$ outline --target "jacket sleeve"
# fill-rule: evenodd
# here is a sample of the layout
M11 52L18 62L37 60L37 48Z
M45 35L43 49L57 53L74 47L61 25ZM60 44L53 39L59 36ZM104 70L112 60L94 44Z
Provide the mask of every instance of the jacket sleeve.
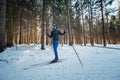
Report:
M64 31L63 33L59 31L60 36L61 35L63 35L67 32Z
M50 36L47 32L47 36L50 38L52 38L53 34L53 32L51 32Z

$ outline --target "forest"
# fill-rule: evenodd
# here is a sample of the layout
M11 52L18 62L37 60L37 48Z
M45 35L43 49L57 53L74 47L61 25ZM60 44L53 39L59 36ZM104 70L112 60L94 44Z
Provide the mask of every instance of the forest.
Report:
M62 37L60 37L60 43L63 44L67 44L71 45L74 44L78 44L86 46L86 44L90 43L92 47L95 44L101 44L105 47L108 44L119 44L120 42L120 0L116 0L119 5L116 6L119 8L111 7L113 8L110 7L115 0L0 0L0 52L4 51L7 47L16 46L16 49L18 44L28 44L28 45L32 43L41 45L41 49L43 50L45 49L45 45L47 45L51 43L51 39L48 38L46 34L50 32L53 24L56 24L58 28L62 31L65 29L67 34ZM117 14L115 16L114 12L115 13Z

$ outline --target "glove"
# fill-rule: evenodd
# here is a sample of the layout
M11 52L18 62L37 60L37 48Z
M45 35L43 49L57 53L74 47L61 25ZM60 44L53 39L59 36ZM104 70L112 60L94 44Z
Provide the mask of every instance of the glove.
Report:
M49 33L47 33L47 36L49 36Z
M65 35L66 31L64 28L64 33Z

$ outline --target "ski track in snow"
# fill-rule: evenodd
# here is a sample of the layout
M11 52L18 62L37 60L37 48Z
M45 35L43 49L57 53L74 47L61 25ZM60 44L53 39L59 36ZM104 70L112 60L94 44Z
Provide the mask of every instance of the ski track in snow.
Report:
M32 44L29 46L24 44L18 46L18 50L17 51L15 47L8 48L2 53L0 55L0 80L120 80L120 49L119 51L120 45L109 45L105 48L101 47L101 46L96 44L96 46L100 46L100 47L90 47L88 43L87 46L74 45L75 48L83 64L83 66L82 67L72 47L67 45L61 46L61 43L58 48L59 56L60 59L64 59L63 62L56 63L48 65L49 61L51 61L54 57L53 51L51 47L52 46L45 46L46 49L44 50L40 50L40 45Z

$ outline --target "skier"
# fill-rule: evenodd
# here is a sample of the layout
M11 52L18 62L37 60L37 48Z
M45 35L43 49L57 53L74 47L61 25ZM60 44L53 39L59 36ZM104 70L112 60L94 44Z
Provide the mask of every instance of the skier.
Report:
M64 29L64 32L62 34L57 28L55 24L54 23L51 34L49 35L47 32L47 36L53 39L53 47L54 51L55 59L52 60L51 63L57 62L59 58L58 57L58 51L57 50L59 42L59 35L64 35L66 33Z

